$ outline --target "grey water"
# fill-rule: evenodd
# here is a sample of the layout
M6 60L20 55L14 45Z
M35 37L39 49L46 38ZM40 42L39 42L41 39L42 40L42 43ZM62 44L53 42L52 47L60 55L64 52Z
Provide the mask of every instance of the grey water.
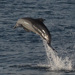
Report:
M0 0L0 75L75 75L75 0ZM67 57L69 58L68 61L71 61L72 66L72 70L70 71L63 70L59 70L55 71L56 70L50 70L48 65L47 64L47 53L45 49L41 38L37 35L31 32L27 32L21 28L17 28L15 31L13 28L16 23L17 20L23 17L28 17L39 18L43 18L45 19L44 23L47 27L51 34L52 39L51 40L52 47L57 51L59 57L63 59L63 60ZM62 63L62 60L61 61Z

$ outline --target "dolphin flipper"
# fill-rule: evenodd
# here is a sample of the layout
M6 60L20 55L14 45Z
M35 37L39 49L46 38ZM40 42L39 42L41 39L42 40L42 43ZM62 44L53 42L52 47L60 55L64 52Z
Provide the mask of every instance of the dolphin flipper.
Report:
M23 27L24 30L28 32L30 32L27 28Z

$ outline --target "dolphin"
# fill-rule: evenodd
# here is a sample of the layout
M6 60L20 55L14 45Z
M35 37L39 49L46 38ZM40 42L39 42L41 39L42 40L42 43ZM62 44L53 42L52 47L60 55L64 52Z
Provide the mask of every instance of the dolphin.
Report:
M43 22L44 22L45 19L41 18L33 19L35 18L26 17L24 18L22 18L18 19L18 20L15 26L13 27L15 28L19 27L23 27L26 31L31 32L33 32L37 34L45 40L46 40L48 45L52 44L51 43L51 36L49 31L46 26L45 26Z

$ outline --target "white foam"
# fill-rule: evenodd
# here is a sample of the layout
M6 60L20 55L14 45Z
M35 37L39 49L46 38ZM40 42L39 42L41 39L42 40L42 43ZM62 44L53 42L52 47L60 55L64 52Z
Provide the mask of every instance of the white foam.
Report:
M60 58L57 53L49 46L48 45L46 42L46 41L43 40L43 41L46 51L47 56L48 64L51 68L53 70L72 70L72 65L71 60L70 61L68 57L65 57L63 60L61 56Z

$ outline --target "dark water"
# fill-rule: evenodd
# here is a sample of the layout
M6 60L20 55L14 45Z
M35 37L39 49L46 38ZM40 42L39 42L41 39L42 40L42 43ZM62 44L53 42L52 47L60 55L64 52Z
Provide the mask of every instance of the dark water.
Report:
M41 38L37 35L33 33L26 32L21 28L19 28L15 30L14 31L13 27L16 23L17 19L24 17L29 17L38 18L42 17L42 18L46 19L44 23L46 23L45 24L49 30L52 36L52 44L53 48L57 51L59 56L64 58L65 56L69 57L72 62L73 67L74 69L75 63L75 0L0 0L0 75L75 75L75 72L73 71L68 72L62 71L52 71L47 68L50 68L42 65L47 63L46 58L47 58L45 48L44 50L43 44ZM40 66L36 65L38 64L42 64Z

